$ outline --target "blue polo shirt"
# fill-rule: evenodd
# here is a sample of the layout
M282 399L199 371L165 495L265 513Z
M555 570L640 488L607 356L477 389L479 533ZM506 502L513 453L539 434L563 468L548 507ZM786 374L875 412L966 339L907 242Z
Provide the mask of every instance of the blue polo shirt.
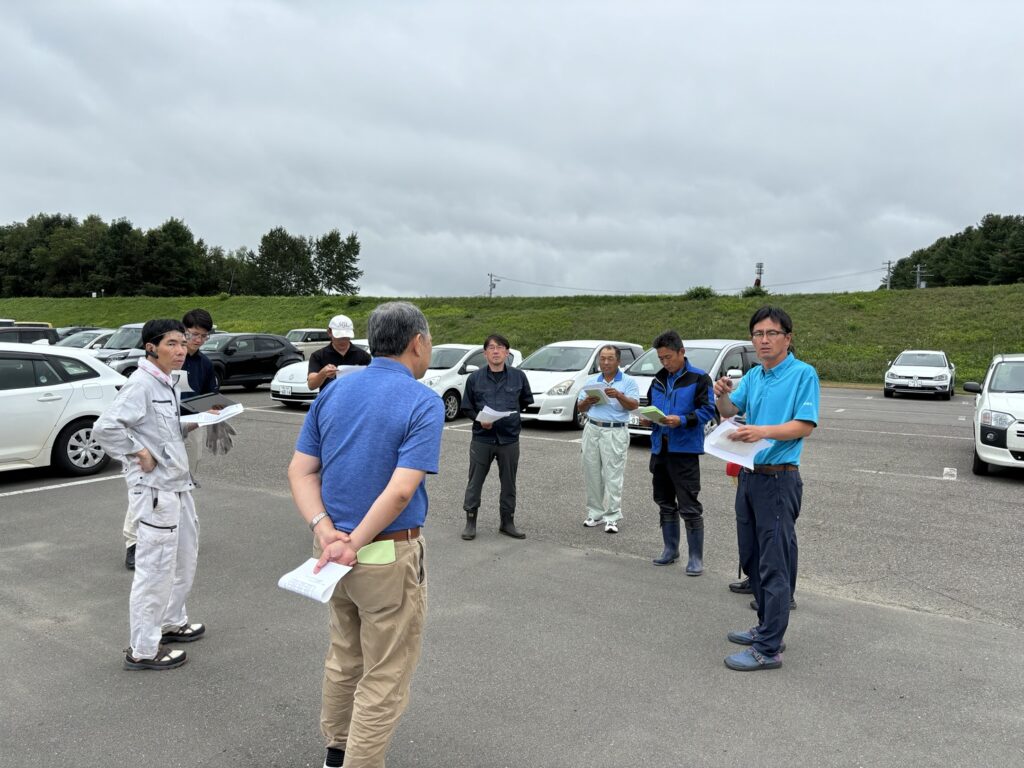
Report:
M349 533L354 530L389 483L395 469L400 467L437 474L445 410L439 395L415 379L409 369L394 359L379 356L365 369L338 379L332 386L321 392L310 408L297 441L296 450L321 460L321 491L325 508L337 529ZM407 506L385 531L395 531L423 526L428 507L425 484L421 483Z
M603 373L599 372L595 377L586 381L578 396L578 403L588 398L585 389L597 387L603 390L611 386L632 399L639 400L639 388L634 378L624 374L621 370L617 370L611 385L606 381ZM629 419L629 411L623 408L619 401L609 399L609 404L595 404L586 412L586 416L597 421L626 423Z
M784 361L770 370L757 366L748 371L730 397L731 402L745 415L748 424L757 426L780 425L796 419L818 424L819 402L819 380L815 369L789 353ZM799 464L804 439L786 441L775 441L774 445L759 452L755 457L755 464Z

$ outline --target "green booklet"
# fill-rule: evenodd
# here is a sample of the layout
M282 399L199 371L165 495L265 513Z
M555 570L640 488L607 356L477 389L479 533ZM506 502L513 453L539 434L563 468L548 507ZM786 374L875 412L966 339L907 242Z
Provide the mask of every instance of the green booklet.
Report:
M654 406L645 406L638 409L640 416L648 420L659 424L663 422L666 416L660 409Z

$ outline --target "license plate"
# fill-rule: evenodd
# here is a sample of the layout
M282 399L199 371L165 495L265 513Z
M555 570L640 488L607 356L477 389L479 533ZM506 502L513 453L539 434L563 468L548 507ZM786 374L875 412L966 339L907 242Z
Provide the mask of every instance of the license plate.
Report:
M281 395L286 396L291 396L292 392L292 388L289 386L283 386L279 389L281 390Z
M915 380L911 380L908 385L912 388L919 388L921 387L921 383L919 381Z
M629 425L632 426L639 426L639 417L637 416L630 416L629 419Z

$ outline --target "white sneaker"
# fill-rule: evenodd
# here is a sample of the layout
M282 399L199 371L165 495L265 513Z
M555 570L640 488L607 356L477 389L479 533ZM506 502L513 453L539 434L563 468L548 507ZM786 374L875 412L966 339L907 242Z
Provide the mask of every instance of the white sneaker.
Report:
M616 522L609 521L605 523L605 532L607 533L614 534L618 533L618 526Z
M595 527L600 525L602 521L601 520L597 520L587 517L582 524L586 527Z

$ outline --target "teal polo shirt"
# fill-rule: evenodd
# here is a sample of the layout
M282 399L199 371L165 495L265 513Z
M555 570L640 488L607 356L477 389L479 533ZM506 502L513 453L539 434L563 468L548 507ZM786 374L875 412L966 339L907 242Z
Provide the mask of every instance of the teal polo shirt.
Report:
M624 394L631 399L639 400L639 386L633 377L624 374L621 370L617 370L611 385L605 381L604 374L599 372L596 376L586 381L578 396L578 403L588 398L585 389L598 387L603 390L611 386ZM611 400L607 405L595 404L586 413L587 417L598 421L628 423L630 412L624 409L618 400Z
M784 361L770 370L757 366L748 371L730 397L731 402L745 415L748 424L757 426L780 425L796 419L818 424L819 402L819 380L815 369L789 353ZM759 452L755 457L755 464L790 464L799 465L803 442L803 438L794 440L782 441L775 440L772 446Z

